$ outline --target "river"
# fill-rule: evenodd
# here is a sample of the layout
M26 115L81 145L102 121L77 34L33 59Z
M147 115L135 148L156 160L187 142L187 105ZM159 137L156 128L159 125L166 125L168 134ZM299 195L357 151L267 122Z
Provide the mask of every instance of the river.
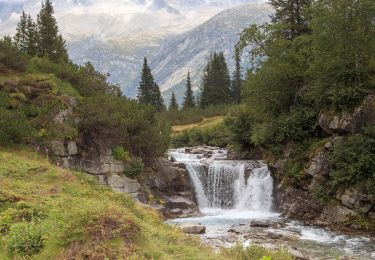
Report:
M328 229L310 226L306 226L301 223L283 218L277 211L274 205L273 179L267 165L260 161L236 161L226 160L228 152L224 149L210 148L210 154L196 152L187 154L185 147L180 149L170 150L169 155L175 161L185 164L194 187L197 202L202 215L198 217L175 219L167 222L173 225L178 225L182 223L199 223L206 226L206 234L200 235L203 242L215 248L228 247L241 242L244 246L255 244L271 248L284 248L307 259L336 259L342 256L358 259L375 259L375 242L373 238L349 236L333 232Z

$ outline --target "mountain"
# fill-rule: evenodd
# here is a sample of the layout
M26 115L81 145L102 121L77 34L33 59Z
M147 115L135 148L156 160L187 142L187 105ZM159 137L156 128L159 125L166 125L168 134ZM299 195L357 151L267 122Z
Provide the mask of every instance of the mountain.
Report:
M233 8L221 12L202 24L188 31L178 35L171 35L167 36L146 34L138 34L130 38L109 42L104 42L94 38L89 38L82 41L69 43L70 55L75 62L82 63L89 60L101 71L110 72L110 81L121 86L126 95L132 97L136 96L140 72L144 56L148 57L156 79L162 89L165 100L169 100L172 89L176 92L177 99L181 102L184 91L183 87L187 72L190 70L195 90L197 90L201 73L210 53L217 51L224 52L230 68L234 68L233 49L239 38L239 33L251 23L263 23L269 20L272 10L267 4L252 4Z
M172 90L175 91L178 100L181 101L184 92L184 88L187 72L190 71L193 81L194 89L197 90L203 69L211 53L216 52L224 52L226 59L231 70L235 67L233 58L234 52L234 47L239 39L239 35L243 29L254 23L260 24L268 21L272 10L267 4L257 5L251 5L241 6L226 10L218 14L206 22L192 30L170 39L166 42L158 52L158 54L153 60L151 64L157 80L162 88L163 95L168 101Z
M121 86L125 94L130 97L136 96L142 60L144 56L148 57L154 70L156 78L164 91L164 96L168 97L171 89L179 90L188 69L191 71L196 84L201 69L211 51L225 51L227 58L231 58L233 47L238 38L237 34L248 25L253 22L262 22L268 19L268 14L272 11L265 5L251 5L227 10L235 6L264 1L250 0L59 0L55 0L54 5L56 17L61 31L68 44L69 54L73 61L80 64L90 61L99 71L110 74L109 80L113 83ZM41 0L0 0L0 35L13 34L22 9L30 13L35 17L40 7ZM182 93L176 93L180 101Z

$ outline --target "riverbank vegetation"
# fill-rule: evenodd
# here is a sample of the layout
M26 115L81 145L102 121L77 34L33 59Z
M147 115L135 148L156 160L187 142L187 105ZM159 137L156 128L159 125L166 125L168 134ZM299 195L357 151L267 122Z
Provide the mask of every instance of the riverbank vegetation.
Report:
M146 102L139 102L123 97L119 87L107 82L107 76L95 70L90 63L80 66L72 63L67 56L65 42L59 33L57 23L53 15L52 1L44 1L36 22L23 12L14 38L6 37L0 41L0 144L29 144L35 147L40 151L47 151L52 142L59 141L74 140L78 138L97 140L106 140L106 144L114 148L120 146L124 148L132 156L147 159L163 155L168 147L170 128L168 124L157 118L157 109ZM145 74L145 81L152 80ZM145 68L146 72L148 68L146 63Z
M202 246L198 239L185 235L179 230L164 223L160 216L152 209L139 205L126 195L113 193L110 189L100 185L95 179L86 174L71 172L51 165L45 157L22 147L18 148L8 149L0 148L0 176L1 180L0 201L0 258L5 259L149 259L259 259L263 256L272 256L272 259L292 259L287 253L251 247L245 250L226 250L222 254L214 253L210 248Z
M360 105L366 96L375 95L375 56L370 54L375 52L374 24L375 4L370 0L348 1L300 1L296 4L289 5L282 1L269 1L276 11L271 22L263 25L252 25L243 31L236 49L241 52L247 52L249 68L241 88L241 104L231 108L222 126L205 131L194 129L188 130L171 141L176 145L195 145L201 142L205 144L229 144L241 152L260 150L266 158L281 158L286 147L290 150L284 166L287 175L298 181L307 165L310 154L333 134L325 132L319 124L319 116L326 113L336 115L349 114ZM373 115L363 120L364 124L356 132L334 133L343 137L339 144L335 145L331 154L330 164L334 173L332 184L345 186L366 184L366 191L372 190L374 185L375 166L367 159L375 157L375 151L370 147L374 140L373 130L375 122Z

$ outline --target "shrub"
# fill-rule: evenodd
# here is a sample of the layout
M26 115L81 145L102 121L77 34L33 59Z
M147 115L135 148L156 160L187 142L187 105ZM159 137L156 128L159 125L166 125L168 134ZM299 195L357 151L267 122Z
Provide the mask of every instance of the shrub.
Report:
M163 155L169 145L169 141L170 127L162 122L157 121L154 109L150 106L141 105L135 101L126 99L125 97L118 97L107 95L97 95L97 96L85 98L79 105L76 117L80 118L79 127L81 132L95 139L99 138L106 141L110 145L117 145L122 147L132 155L139 156L143 158L152 158Z
M8 251L11 255L15 255L30 256L38 253L43 248L44 244L43 232L40 226L33 223L20 223L12 225L10 232L8 236Z
M181 133L172 136L171 141L172 146L174 147L195 146L204 144L207 145L212 146L225 147L230 144L230 134L228 128L223 124L221 124L211 128L194 128L186 130Z
M275 250L267 249L266 248L254 245L246 247L245 247L241 244L236 244L235 246L227 248L222 249L222 254L230 259L239 259L246 260L257 259L266 260L270 259L275 260L291 260L295 258L285 250L279 249Z
M342 184L351 185L364 183L369 192L375 195L375 137L362 134L349 137L347 140L343 140L334 147L334 150L330 158L333 169L332 175L334 184Z
M121 147L116 147L112 150L112 154L113 156L116 160L127 161L130 159L130 156L128 152L123 149L125 148Z
M16 47L13 46L11 42L4 40L0 40L0 64L2 68L2 72L3 71L7 68L8 68L20 71L25 71L27 66L28 62L27 56L19 51Z
M242 105L232 109L229 115L225 120L225 124L230 132L231 140L235 143L239 145L241 149L246 150L250 150L253 145L251 139L251 130L253 122L250 111L246 106Z
M33 130L24 113L20 111L13 111L0 108L0 144L21 143L25 142L33 136Z
M136 158L133 158L126 164L125 169L125 175L129 177L134 178L138 176L144 172L144 164L142 158L138 157L134 157Z

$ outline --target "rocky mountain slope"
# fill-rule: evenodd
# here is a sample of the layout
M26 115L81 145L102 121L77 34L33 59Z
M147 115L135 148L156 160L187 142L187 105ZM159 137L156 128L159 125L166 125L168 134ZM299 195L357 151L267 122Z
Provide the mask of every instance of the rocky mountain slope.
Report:
M143 57L147 56L152 64L156 77L165 93L164 97L169 98L170 90L175 89L178 93L178 99L182 97L181 84L186 76L187 70L191 70L195 84L210 52L217 51L224 51L228 59L233 57L233 48L238 38L238 33L251 23L261 23L267 20L271 10L267 5L251 5L227 10L235 6L264 1L244 0L231 1L227 0L188 1L166 0L90 1L67 1L55 2L56 17L63 35L67 39L70 56L75 63L92 62L95 67L102 72L109 73L111 83L119 84L127 96L134 97L136 94ZM40 7L40 0L27 0L14 2L0 2L0 34L13 34L22 8L34 15Z

